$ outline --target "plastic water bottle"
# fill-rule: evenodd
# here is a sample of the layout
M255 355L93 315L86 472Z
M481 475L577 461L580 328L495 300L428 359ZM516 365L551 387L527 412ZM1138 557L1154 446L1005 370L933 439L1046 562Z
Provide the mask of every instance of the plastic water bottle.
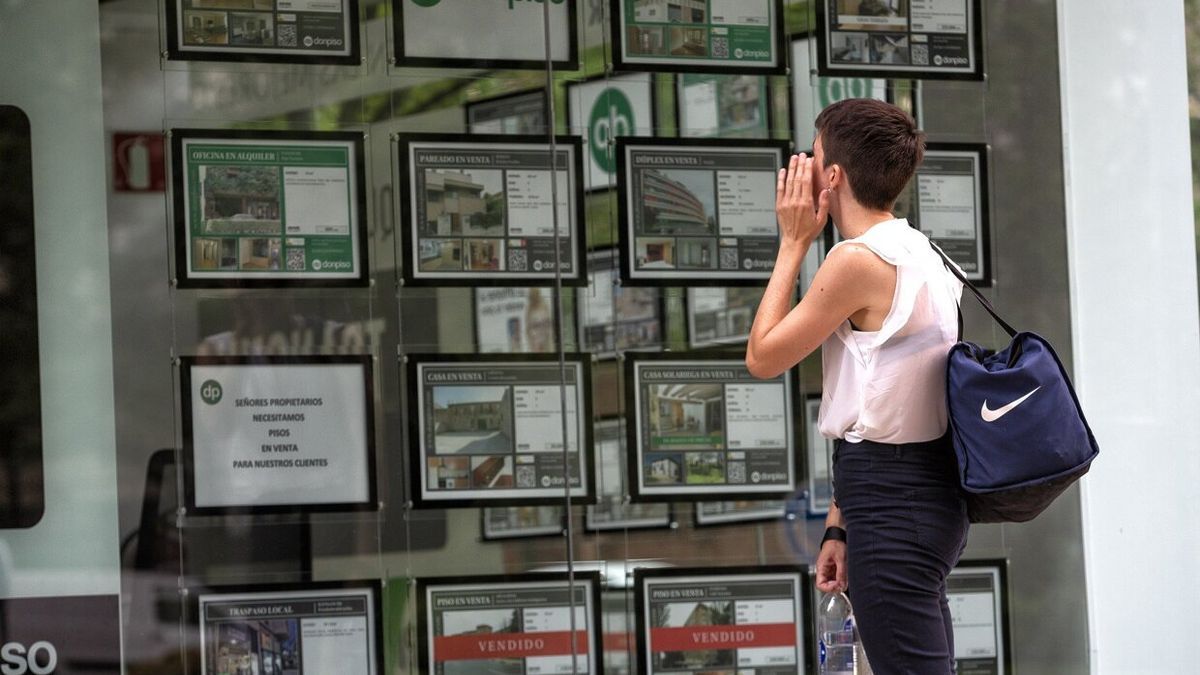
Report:
M821 675L865 675L870 672L862 655L852 608L849 600L844 593L824 594L818 607L817 624L819 643L819 671Z

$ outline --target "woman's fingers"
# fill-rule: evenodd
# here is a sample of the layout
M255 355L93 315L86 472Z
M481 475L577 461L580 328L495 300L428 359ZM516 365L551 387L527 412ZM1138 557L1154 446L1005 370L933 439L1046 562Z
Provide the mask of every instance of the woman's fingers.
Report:
M787 185L787 199L794 200L798 194L797 183L800 178L801 171L805 161L805 156L802 154L798 155L792 155L789 162Z
M786 190L787 168L782 168L778 170L777 181L777 205L785 196Z

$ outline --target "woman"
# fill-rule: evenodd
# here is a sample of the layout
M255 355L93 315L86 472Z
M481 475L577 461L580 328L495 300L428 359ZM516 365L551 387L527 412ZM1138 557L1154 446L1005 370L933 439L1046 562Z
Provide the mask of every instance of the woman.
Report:
M890 211L923 158L924 138L909 115L892 105L869 99L852 99L829 106L817 118L813 157L793 156L777 178L777 209L781 247L749 338L746 363L756 377L774 377L822 346L823 392L818 424L822 434L837 441L834 462L835 495L817 562L817 586L824 593L848 589L867 656L875 673L950 673L954 669L952 629L944 582L965 547L968 520L956 478L956 465L947 434L945 387L946 354L957 337L957 303L962 289L922 234ZM791 298L803 258L830 216L844 241L832 248L800 302L792 308Z

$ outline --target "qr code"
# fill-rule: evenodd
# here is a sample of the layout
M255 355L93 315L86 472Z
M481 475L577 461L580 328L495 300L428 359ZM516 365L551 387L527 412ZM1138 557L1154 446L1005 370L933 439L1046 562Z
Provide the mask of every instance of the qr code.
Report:
M521 272L528 270L528 253L527 249L521 248L509 248L507 252L508 271Z
M911 58L913 65L929 65L929 46L924 44L914 44L911 48Z
M740 484L746 482L746 465L742 462L729 462L727 465L727 482L732 484L736 483Z
M711 41L712 58L729 58L729 38L721 36L713 36Z
M301 248L287 248L286 265L287 271L304 271L306 268L306 254L305 249Z
M277 36L278 46L283 47L297 47L297 26L293 24L286 24L280 23L277 28Z
M719 266L721 270L738 269L738 250L735 248L722 248L720 249Z
M533 488L537 486L536 479L536 467L529 465L517 465L515 472L516 487L521 488Z

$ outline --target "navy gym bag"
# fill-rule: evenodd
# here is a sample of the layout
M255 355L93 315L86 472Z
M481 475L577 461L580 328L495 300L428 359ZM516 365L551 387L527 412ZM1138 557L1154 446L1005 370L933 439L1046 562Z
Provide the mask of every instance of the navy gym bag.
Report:
M1049 342L1034 333L1016 331L997 314L993 306L934 245L946 265L1012 339L1007 348L993 353L974 343L962 341L962 315L959 311L959 342L950 349L947 370L947 399L953 443L971 522L1025 522L1042 513L1056 497L1088 471L1099 450L1067 374Z

